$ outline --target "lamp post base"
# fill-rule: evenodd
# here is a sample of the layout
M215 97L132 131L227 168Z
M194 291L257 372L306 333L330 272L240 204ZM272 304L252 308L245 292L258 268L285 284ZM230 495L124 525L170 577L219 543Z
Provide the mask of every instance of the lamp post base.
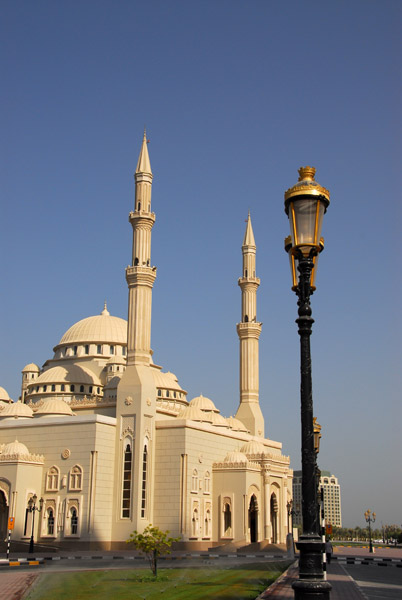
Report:
M331 584L327 581L321 580L301 580L299 579L292 584L292 588L294 589L294 596L295 600L330 600L330 591L332 588Z
M299 564L299 579L292 584L295 600L329 600L332 587L328 581L324 580L323 563L323 542L318 536L314 535L303 534L300 538L296 545L300 553Z

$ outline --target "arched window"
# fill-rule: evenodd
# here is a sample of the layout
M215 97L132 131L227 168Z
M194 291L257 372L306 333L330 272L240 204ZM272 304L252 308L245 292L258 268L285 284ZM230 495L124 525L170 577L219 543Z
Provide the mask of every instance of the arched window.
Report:
M245 275L246 279L248 275L248 271L246 268L245 270Z
M140 211L141 209L141 204L142 203L138 202L138 206L137 210Z
M89 345L85 345L85 354L88 355L89 353Z
M93 390L93 386L91 386L93 385L89 386L89 393L92 394Z
M159 388L157 393L158 397L161 397L162 395L162 390L160 389Z
M80 388L80 393L83 393L84 391L84 385L81 385Z
M82 468L78 465L74 465L71 470L70 473L69 490L74 491L81 490L82 488L82 480L83 472Z
M211 480L210 473L209 471L206 471L204 479L204 493L208 493L209 494L211 490L210 488L210 484Z
M198 509L195 507L193 511L192 522L192 537L198 537L198 526L199 520L198 513Z
M204 537L208 537L207 538L211 536L211 526L210 528L211 522L211 512L209 508L206 511L205 515L204 526Z
M101 345L97 345L97 354L102 354L102 347Z
M123 479L122 502L122 518L130 518L131 500L131 493L132 471L132 465L133 461L132 452L132 441L129 437L124 440L123 468Z
M246 324L249 320L248 315L245 315L244 322L246 322Z
M226 536L230 536L231 534L232 520L231 507L229 503L230 502L225 502L224 507L224 535Z
M52 466L48 471L46 481L46 490L49 491L57 491L59 488L59 479L60 473L58 467L54 466Z
M43 392L46 392L47 391L47 387L45 384L43 387Z
M47 511L47 535L54 535L54 512L52 508L49 508Z
M193 471L192 478L192 484L191 491L193 492L197 492L198 490L198 472L195 468Z
M70 516L71 522L70 520L71 526L70 524L71 530L71 535L77 535L78 533L78 516L77 509L74 507L70 509Z
M126 347L122 347L122 355L125 356L126 356Z
M53 393L56 389L56 388L55 384L52 384L51 386L51 390Z
M73 352L74 356L78 354L77 353L78 347L76 346L73 347Z
M143 453L142 476L142 487L141 510L141 517L144 518L146 514L146 497L147 475L147 468L148 454L147 445L145 443Z
M70 386L70 391L73 392L75 391L75 385L73 384L71 385Z
M61 387L60 388L63 393L65 390L65 384L61 384Z
M112 345L110 345L110 354L113 355L114 355L114 346Z
M166 390L166 397L169 397L170 396L169 391L170 390Z
M137 256L134 261L134 266L138 266L139 262L139 260Z

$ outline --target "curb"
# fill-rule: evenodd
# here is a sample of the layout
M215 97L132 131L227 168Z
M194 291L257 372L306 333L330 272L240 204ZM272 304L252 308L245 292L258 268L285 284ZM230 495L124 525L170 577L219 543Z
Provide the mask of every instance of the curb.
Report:
M44 558L34 559L30 560L21 558L21 559L14 560L0 559L0 567L17 567L24 566L22 567L31 566L37 566L41 564L44 564L45 560Z
M258 600L264 600L274 594L277 588L290 576L291 579L293 579L291 572L296 570L298 562L297 560L287 568L288 569L281 574L276 581L275 581L255 599Z

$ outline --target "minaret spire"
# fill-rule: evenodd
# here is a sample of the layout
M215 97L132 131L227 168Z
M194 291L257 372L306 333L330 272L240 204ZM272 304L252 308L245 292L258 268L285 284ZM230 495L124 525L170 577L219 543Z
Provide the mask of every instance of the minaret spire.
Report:
M256 305L256 293L261 281L256 276L256 245L249 212L242 248L243 262L243 274L238 283L241 289L242 301L241 322L237 324L237 330L240 342L240 404L236 416L250 431L254 435L264 437L264 420L259 403L259 338L261 331L262 323L257 322Z

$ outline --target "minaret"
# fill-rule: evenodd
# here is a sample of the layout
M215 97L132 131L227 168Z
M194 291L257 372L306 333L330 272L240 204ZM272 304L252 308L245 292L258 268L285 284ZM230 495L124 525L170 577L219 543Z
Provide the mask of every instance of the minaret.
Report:
M151 196L153 175L151 169L147 145L146 133L144 130L144 135L135 175L135 202L134 211L130 212L129 219L133 229L132 265L126 268L126 278L129 289L128 316L128 333L127 364L150 364L151 352L151 323L152 289L156 274L156 268L150 266L151 256L151 231L155 221L155 214L151 212Z
M259 338L261 331L262 323L257 322L256 313L256 294L261 280L256 277L256 246L249 212L242 248L243 260L243 275L238 281L242 295L242 307L241 322L237 324L237 331L240 342L240 404L236 416L249 430L254 435L264 438L264 420L259 403Z
M151 211L151 202L152 174L145 131L135 174L135 198L134 211L130 212L129 217L133 232L132 255L132 264L126 268L126 278L128 286L128 323L127 366L117 387L116 424L119 435L116 440L115 467L117 485L114 494L113 500L117 517L111 525L115 539L124 541L133 529L142 532L147 525L152 522L153 510L154 449L156 405L156 386L151 357L151 320L152 290L157 268L151 266L151 232L156 217Z

